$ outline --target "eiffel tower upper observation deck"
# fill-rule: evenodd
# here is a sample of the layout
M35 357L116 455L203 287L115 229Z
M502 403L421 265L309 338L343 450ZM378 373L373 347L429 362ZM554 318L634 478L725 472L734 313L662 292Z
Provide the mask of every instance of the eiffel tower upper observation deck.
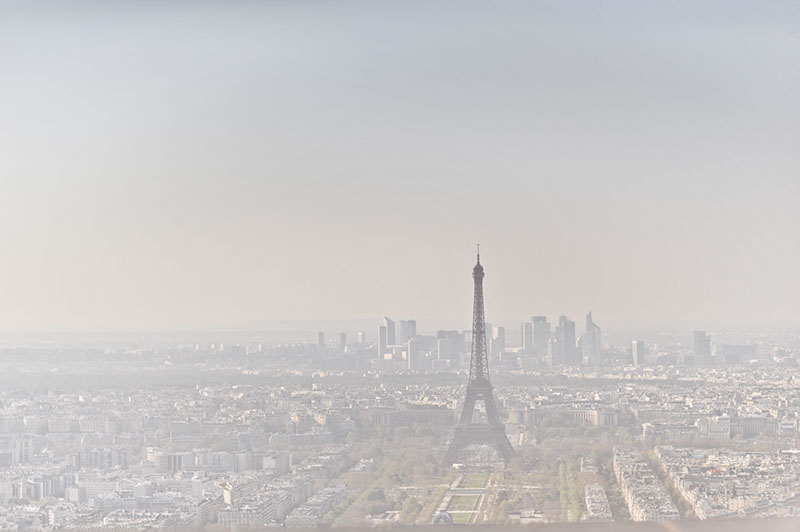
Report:
M473 313L472 346L469 377L462 414L453 434L453 438L442 460L442 465L448 466L453 464L459 452L468 446L485 444L495 448L506 462L516 454L505 433L505 427L499 418L489 377L484 310L483 285L484 269L480 262L480 256L478 247L477 262L473 269L474 290ZM475 403L480 400L484 402L487 423L473 423Z

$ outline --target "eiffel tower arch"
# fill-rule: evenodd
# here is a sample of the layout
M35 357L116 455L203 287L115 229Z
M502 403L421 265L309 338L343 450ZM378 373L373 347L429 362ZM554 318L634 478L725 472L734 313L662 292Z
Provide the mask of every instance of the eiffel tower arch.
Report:
M469 378L461 417L453 432L453 437L442 460L442 466L451 466L461 450L472 445L488 445L496 450L506 463L515 456L515 452L505 432L505 427L499 417L489 377L486 341L483 289L484 268L480 263L480 256L478 251L477 262L473 269L474 289L472 343ZM486 414L486 423L474 423L475 403L478 401L483 401Z

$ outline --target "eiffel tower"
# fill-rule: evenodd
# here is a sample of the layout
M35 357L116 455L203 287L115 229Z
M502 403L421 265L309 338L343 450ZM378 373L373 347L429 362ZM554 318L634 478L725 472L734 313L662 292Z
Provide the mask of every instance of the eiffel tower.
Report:
M442 466L452 466L459 452L468 446L484 444L492 447L497 450L506 463L516 454L505 432L505 427L499 418L489 377L485 325L483 289L484 268L480 263L480 256L478 247L477 262L473 269L474 289L472 343L469 378L463 409L459 422L455 428L452 439L442 461ZM475 403L480 400L484 401L487 423L473 423Z

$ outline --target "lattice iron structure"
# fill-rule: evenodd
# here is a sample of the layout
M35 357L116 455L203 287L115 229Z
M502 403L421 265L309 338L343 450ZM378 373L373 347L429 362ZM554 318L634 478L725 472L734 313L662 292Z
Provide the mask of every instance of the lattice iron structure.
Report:
M506 463L516 455L505 432L505 427L499 417L489 377L483 290L484 269L480 262L480 255L478 247L477 262L473 269L474 290L472 344L469 378L462 412L459 423L454 430L452 439L442 460L442 465L449 466L453 464L459 452L470 445L488 445L496 449ZM475 405L476 401L483 401L486 414L486 423L474 423Z

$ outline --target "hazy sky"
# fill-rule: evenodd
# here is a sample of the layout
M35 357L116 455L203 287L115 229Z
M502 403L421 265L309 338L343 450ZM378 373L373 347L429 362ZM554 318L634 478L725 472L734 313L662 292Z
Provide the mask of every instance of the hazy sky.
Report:
M227 328L277 319L416 318L470 320L474 243L482 243L488 320L510 324L538 313L569 314L580 323L589 308L603 327L634 325L697 327L750 324L800 327L800 2L772 2L408 1L40 2L7 0L0 2L0 330L110 330Z

